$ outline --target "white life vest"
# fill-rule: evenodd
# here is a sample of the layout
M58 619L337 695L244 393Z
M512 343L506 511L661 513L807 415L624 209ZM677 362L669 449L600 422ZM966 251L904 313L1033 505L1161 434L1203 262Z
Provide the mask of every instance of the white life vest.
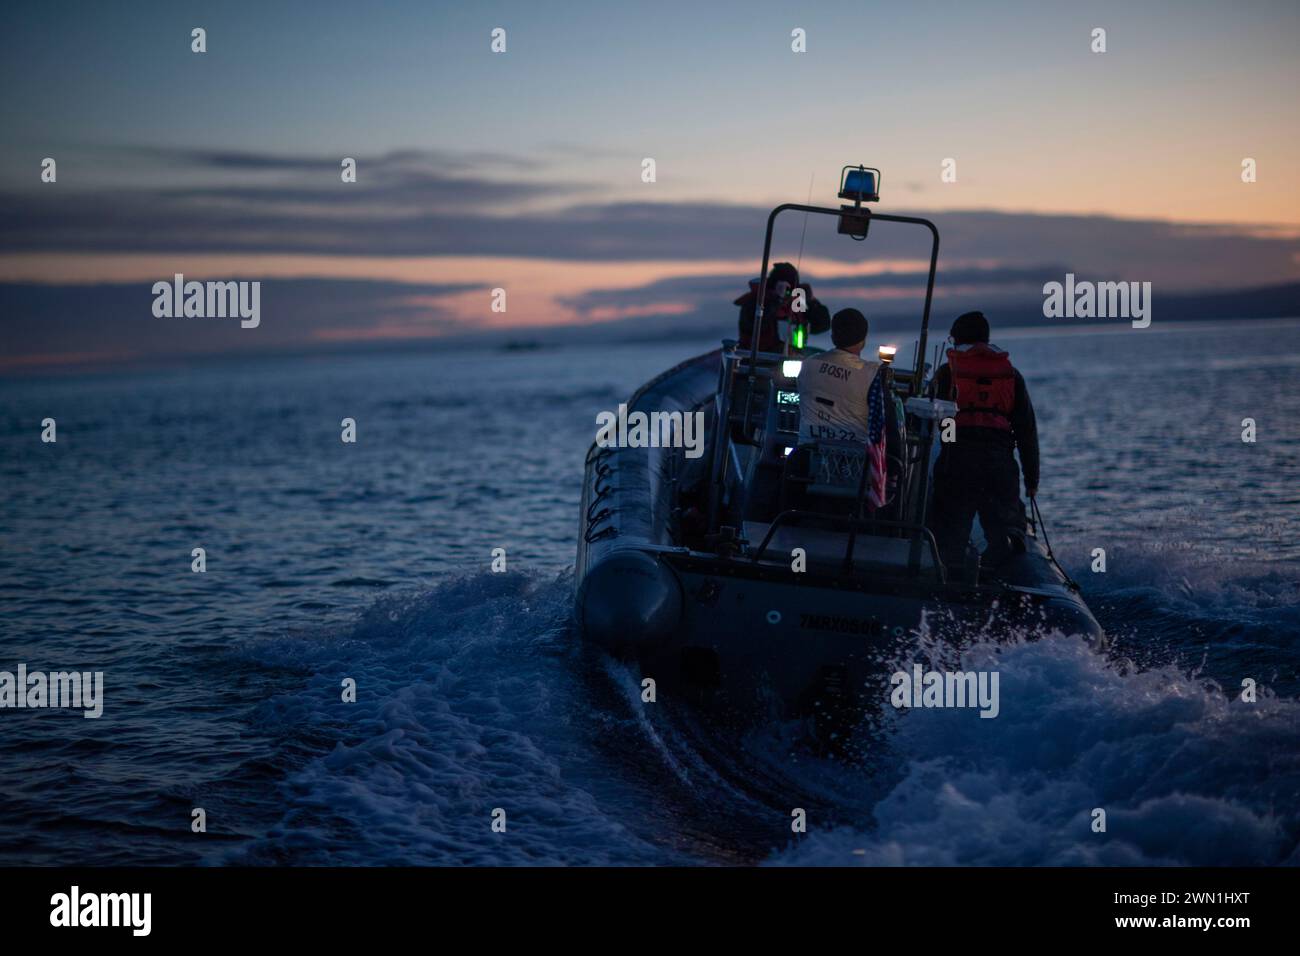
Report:
M881 364L877 362L867 361L846 351L835 349L824 353L804 357L798 380L801 443L829 440L865 443L868 437L869 419L868 391Z

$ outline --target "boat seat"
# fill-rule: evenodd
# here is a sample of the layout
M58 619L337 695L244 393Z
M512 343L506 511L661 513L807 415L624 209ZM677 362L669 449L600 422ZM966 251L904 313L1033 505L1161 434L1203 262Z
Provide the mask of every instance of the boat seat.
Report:
M856 502L866 461L866 449L856 443L826 441L799 445L786 459L782 480L781 511L796 502L815 511L845 512L845 507ZM819 499L824 503L820 506L814 503Z
M808 483L805 490L809 495L856 499L866 464L866 451L860 444L841 442L823 442L808 445L807 464Z

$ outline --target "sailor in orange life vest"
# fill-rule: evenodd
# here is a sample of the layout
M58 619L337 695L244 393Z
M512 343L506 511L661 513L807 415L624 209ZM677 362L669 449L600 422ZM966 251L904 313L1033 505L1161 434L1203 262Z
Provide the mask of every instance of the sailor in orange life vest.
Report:
M811 334L819 334L830 328L830 313L826 306L814 297L810 283L800 283L798 269L787 261L775 264L769 269L762 327L760 331L759 350L767 352L781 352L785 349L778 330L779 321L789 318L795 303L795 290L803 289L804 314ZM751 348L759 279L753 279L747 292L733 302L740 307L738 327L740 348Z
M1035 416L1022 374L1011 365L1009 354L989 343L989 324L982 312L968 312L957 318L951 329L947 363L939 368L932 383L932 396L957 402L955 442L943 443L934 471L934 495L930 524L944 561L950 568L962 565L973 519L977 513L988 544L983 562L992 567L1025 550L1026 509L1019 495L1019 471L1013 452L1018 447L1027 497L1035 498L1039 481L1039 451Z

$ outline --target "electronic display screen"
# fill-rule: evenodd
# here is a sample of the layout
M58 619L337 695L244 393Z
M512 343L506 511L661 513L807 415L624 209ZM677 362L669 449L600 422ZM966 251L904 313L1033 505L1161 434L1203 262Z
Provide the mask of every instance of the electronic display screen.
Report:
M799 393L795 391L777 390L776 395L777 404L786 406L799 404Z

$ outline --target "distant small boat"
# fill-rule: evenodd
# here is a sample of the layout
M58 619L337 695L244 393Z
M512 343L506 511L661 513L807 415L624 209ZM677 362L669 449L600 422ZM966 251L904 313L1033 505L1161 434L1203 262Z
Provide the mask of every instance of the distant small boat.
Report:
M499 346L499 350L512 352L521 351L535 351L547 348L548 346L541 342L536 340L511 340Z

